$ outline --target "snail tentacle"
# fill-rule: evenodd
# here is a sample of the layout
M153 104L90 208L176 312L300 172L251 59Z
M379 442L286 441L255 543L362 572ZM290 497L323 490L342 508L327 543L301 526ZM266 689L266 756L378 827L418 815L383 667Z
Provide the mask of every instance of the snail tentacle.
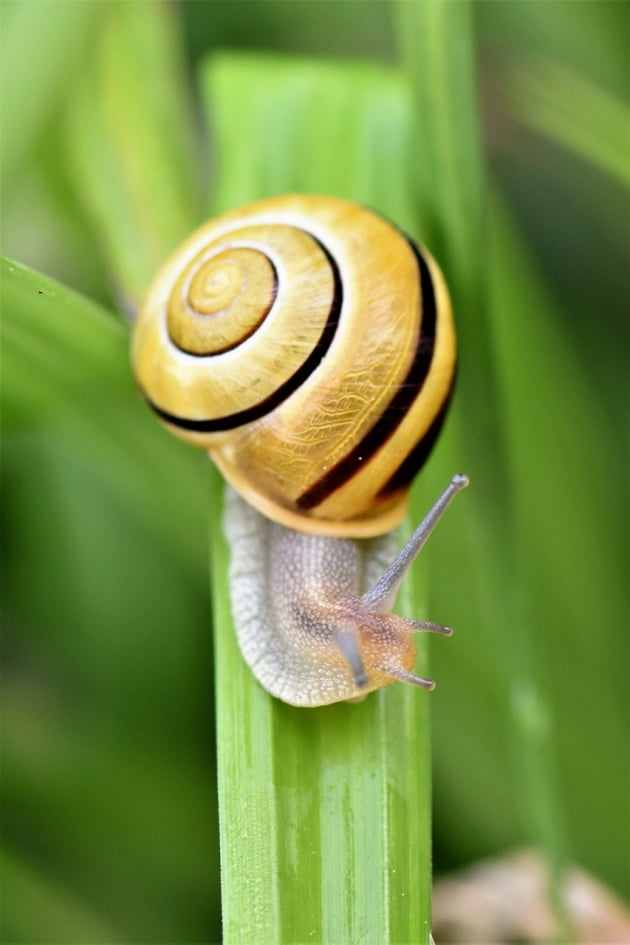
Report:
M456 474L447 487L434 504L385 573L375 586L363 596L364 603L376 612L387 611L391 609L401 583L413 561L419 553L455 495L469 484L468 477L462 474Z

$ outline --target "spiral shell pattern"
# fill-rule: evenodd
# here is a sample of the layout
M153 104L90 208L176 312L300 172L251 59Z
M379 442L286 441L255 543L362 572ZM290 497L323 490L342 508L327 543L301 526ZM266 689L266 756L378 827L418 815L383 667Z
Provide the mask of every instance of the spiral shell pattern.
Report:
M206 223L179 248L156 276L135 326L132 357L136 381L152 409L177 436L208 450L228 481L258 510L275 521L306 532L362 537L388 532L405 514L407 489L435 442L449 402L455 363L455 340L448 290L433 258L387 221L351 202L334 198L291 196L260 201Z

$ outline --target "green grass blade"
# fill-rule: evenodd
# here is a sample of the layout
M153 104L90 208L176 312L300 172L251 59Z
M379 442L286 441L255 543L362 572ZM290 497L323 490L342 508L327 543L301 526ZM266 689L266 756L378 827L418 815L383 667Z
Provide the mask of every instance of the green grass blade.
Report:
M410 185L399 170L408 163L410 102L407 86L396 73L368 65L352 67L339 64L327 69L316 61L253 55L215 54L202 73L210 135L217 143L218 176L212 199L213 212L229 209L241 202L281 193L308 191L365 201L369 197L376 201L375 207L395 213L397 222L411 225ZM281 109L288 111L289 118L282 119Z
M471 235L480 232L482 220L483 181L477 113L474 62L474 40L471 4L465 2L454 4L438 0L432 3L402 2L396 6L402 58L413 89L414 153L413 176L416 197L424 227L431 233L431 244L445 265L450 265L456 275L455 292L469 301L479 296L479 272L475 256L470 253Z
M504 93L515 118L525 126L573 152L626 187L630 187L630 116L627 106L586 77L551 60L531 59L518 62L509 70Z
M104 28L99 34L92 63L71 103L69 127L69 153L79 192L92 217L123 298L132 306L146 289L155 271L171 250L197 223L198 209L189 104L184 81L176 11L165 3L109 3Z
M460 540L466 543L473 534L478 546L469 545L470 561L479 553L478 542L487 543L485 557L501 560L494 552L510 542L492 529L506 528L506 475L502 458L501 429L486 293L483 248L484 220L484 171L477 114L473 12L470 2L414 2L396 4L397 22L401 53L412 92L412 120L414 209L430 248L434 249L446 276L452 299L460 349L454 416L463 445L465 469L473 485L464 502L467 525ZM447 430L441 449L455 464L459 444L452 428ZM490 610L497 606L495 581L488 581L480 607ZM450 580L450 568L443 563L436 581ZM435 474L431 465L428 478L433 481ZM494 457L491 467L487 461L488 454ZM444 544L442 536L437 536L437 545ZM470 586L476 580L468 573ZM436 594L442 598L446 586ZM448 534L449 523L441 531ZM483 415L481 428L477 419Z
M292 708L273 699L257 685L238 652L232 628L226 583L227 551L218 528L213 534L217 720L224 930L230 943L360 942L368 943L427 942L430 928L430 776L428 738L429 696L400 685L390 686L358 705L341 705L312 710ZM346 194L393 215L406 208L400 222L409 223L409 183L399 170L407 158L409 138L409 97L398 75L385 70L258 57L221 56L209 62L202 75L210 125L214 132L222 174L215 197L220 208L270 193L293 190ZM402 606L418 615L424 612L417 585ZM220 488L217 484L216 522L220 515ZM333 140L335 159L329 159Z
M127 328L109 312L52 280L16 263L2 259L0 277L2 286L3 420L5 431L28 428L53 430L74 444L86 461L101 472L125 499L128 507L144 517L149 529L167 530L168 540L187 558L193 571L203 567L203 538L198 522L197 504L205 491L203 457L177 444L146 417L146 409L134 388L129 361L129 337ZM163 497L175 480L182 486L172 495L171 511L164 508Z
M589 831L596 835L606 831L606 822L623 824L628 815L625 774L609 760L624 755L628 709L623 661L618 656L627 649L625 580L623 558L625 524L620 513L625 487L625 444L607 431L608 420L598 399L597 383L588 364L575 355L570 318L562 320L504 203L495 198L491 205L490 224L492 309L513 494L518 555L516 563L521 593L519 618L544 659L544 668L536 674L547 686L531 687L523 675L513 674L512 701L518 732L524 730L519 768L534 790L526 791L529 832L547 851L556 869L556 886L567 852L570 826L571 854L586 858L586 850L574 849L585 838L579 827L588 813ZM624 845L611 843L607 850L607 868L620 877L624 872ZM606 809L591 809L590 799L602 788L599 772L606 767ZM556 796L558 773L564 774L562 801ZM579 658L580 672L571 670L573 658ZM580 732L579 738L564 738L571 731Z
M0 123L2 130L1 166L3 186L7 184L48 120L58 108L60 96L74 69L92 43L105 6L97 3L52 3L36 2L3 4L0 55Z
M485 300L483 243L484 169L482 163L474 62L473 13L471 3L421 2L397 4L401 53L413 91L413 176L417 209L422 228L444 269L451 291L461 348L465 353L458 375L460 410L471 416L485 414L484 436L467 436L468 416L463 419L463 434L466 438L467 470L475 487L472 501L492 505L497 493L506 494L500 460L489 480L486 474L485 463L489 445L500 458L498 442L499 420L489 412L496 401L493 359L489 332L483 329L488 316Z
M401 3L398 8L402 49L414 84L417 150L423 188L420 210L435 231L438 244L443 246L447 273L451 284L463 358L459 392L462 404L457 418L464 422L463 436L472 488L464 515L469 516L467 534L472 562L475 552L486 564L477 578L478 609L461 618L461 624L486 636L502 670L498 680L492 666L480 672L489 675L495 701L507 718L509 705L514 709L511 728L503 734L513 746L518 765L536 791L518 793L526 834L543 844L554 870L554 887L558 890L566 854L562 823L544 814L559 809L550 754L543 746L542 727L531 724L533 705L539 717L551 717L551 708L539 685L519 580L519 537L515 529L515 512L503 424L504 420L487 283L488 263L486 222L483 216L483 174L477 119L473 40L473 7L467 3L428 3ZM435 577L438 594L445 593L444 579L450 575L445 560ZM563 923L561 903L556 896L559 924ZM471 682L474 661L466 669ZM528 692L528 699L515 695Z
M437 690L433 720L435 758L443 774L442 790L450 788L455 796L444 796L436 809L447 823L439 827L455 847L463 834L453 828L447 812L450 803L462 805L455 786L466 771L466 809L488 838L501 837L500 823L514 820L515 812L502 784L505 774L502 759L509 736L499 721L506 717L505 669L497 674L495 658L488 660L487 652L502 654L503 666L510 665L503 629L514 616L509 597L510 548L506 474L494 362L484 279L484 172L477 118L472 6L468 3L439 3L401 2L395 6L402 59L412 88L414 209L444 270L452 297L460 353L453 414L438 449L441 464L467 473L472 481L455 519L448 517L431 540L429 596L432 615L456 626L455 644L447 649L435 647L436 677L449 679L449 695ZM421 478L436 493L440 485L433 461ZM466 706L468 723L462 725L461 706ZM458 854L464 859L472 853L464 848ZM479 569L478 561L491 563Z
M225 587L228 551L219 530L212 536L217 696L217 735L222 863L222 902L225 940L232 943L352 942L428 942L429 920L427 896L430 877L430 849L427 698L404 686L394 686L373 695L361 705L342 704L314 710L292 708L272 698L256 684L236 645ZM218 500L215 521L220 521L220 483L216 483Z

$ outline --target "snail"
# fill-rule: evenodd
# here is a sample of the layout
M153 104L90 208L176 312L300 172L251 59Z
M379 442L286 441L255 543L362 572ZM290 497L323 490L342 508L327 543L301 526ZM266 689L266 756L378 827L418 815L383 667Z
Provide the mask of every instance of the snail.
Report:
M429 253L381 216L347 200L317 196L285 196L256 202L204 224L173 253L154 279L135 325L132 346L133 371L140 390L157 417L177 436L207 451L228 482L224 526L231 549L230 583L233 615L241 652L257 679L273 695L293 705L316 706L359 698L398 679L430 689L435 684L411 672L416 654L410 637L414 631L452 632L442 625L399 617L390 612L404 575L453 496L469 482L457 474L389 568L392 531L405 515L409 485L430 451L444 419L453 385L456 344L449 297L442 273Z

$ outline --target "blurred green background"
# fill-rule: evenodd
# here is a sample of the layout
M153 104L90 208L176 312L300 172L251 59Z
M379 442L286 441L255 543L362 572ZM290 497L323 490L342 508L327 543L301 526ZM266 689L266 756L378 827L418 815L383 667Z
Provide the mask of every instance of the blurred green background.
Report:
M145 415L128 377L126 324L157 262L210 210L255 187L257 155L246 104L242 140L230 143L224 114L241 106L240 94L260 99L291 90L297 53L342 90L346 63L384 68L369 75L375 89L406 80L397 3L265 2L150 4L78 3L2 3L2 252L85 296L78 299L48 281L5 269L4 306L16 310L24 292L42 295L42 307L8 329L4 347L2 542L3 654L3 942L207 942L220 940L211 617L207 575L207 465L204 456L176 443ZM429 613L458 627L455 639L431 649L434 776L434 863L437 874L518 845L548 842L622 893L627 892L628 782L627 418L628 264L628 4L612 2L518 2L473 5L482 140L489 218L470 265L483 269L483 313L456 310L461 336L461 376L454 411L413 509L425 506L455 463L472 476L468 518L445 522L430 548ZM334 193L335 128L319 113L322 147L313 179ZM93 325L73 346L56 306L60 302ZM282 180L282 136L264 187ZM403 173L395 153L383 148L383 177ZM479 332L492 359L490 378L475 352ZM440 255L440 226L428 220L426 241ZM125 157L120 164L98 145L104 134ZM269 68L247 52L279 53ZM401 223L414 228L415 208L404 207ZM90 303L121 312L116 321ZM412 150L404 173L415 174Z

